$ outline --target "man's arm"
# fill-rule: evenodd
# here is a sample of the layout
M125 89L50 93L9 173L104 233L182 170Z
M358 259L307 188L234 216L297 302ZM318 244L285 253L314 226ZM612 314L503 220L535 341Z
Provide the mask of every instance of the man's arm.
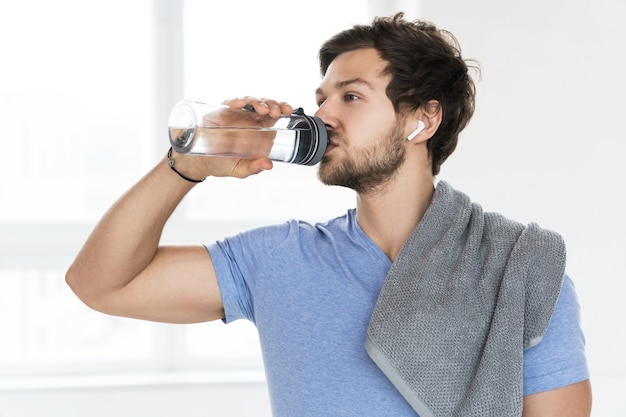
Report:
M560 388L548 391L525 396L523 402L523 417L589 417L591 412L592 397L589 379L581 382Z
M66 274L66 281L81 300L96 310L109 314L158 321L184 323L208 321L224 317L223 307L213 265L209 254L203 246L171 247L159 245L164 225L175 209L194 184L182 178L172 171L164 159L112 206L96 226ZM212 176L229 176L243 178L273 167L269 159L249 160L181 155L174 155L176 168L188 177L197 179ZM240 108L251 102L258 114L268 114L273 117L293 110L287 104L270 101L265 105L263 101L248 98L229 101L230 105Z
M81 300L94 309L109 314L166 322L193 322L217 319L223 316L222 307L214 271L207 251L201 247L159 247L159 241L165 223L184 196L194 185L172 172L164 159L110 208L95 228L66 274L66 281Z

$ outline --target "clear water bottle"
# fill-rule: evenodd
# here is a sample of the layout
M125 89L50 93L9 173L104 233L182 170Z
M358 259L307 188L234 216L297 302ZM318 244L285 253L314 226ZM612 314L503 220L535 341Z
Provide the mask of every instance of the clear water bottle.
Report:
M268 158L277 161L305 165L315 165L322 159L328 143L328 133L322 120L314 116L305 115L302 109L296 109L292 115L284 115L278 118L274 118L256 113L251 107L237 109L226 106L219 106L187 100L183 100L174 106L169 119L169 137L171 145L176 152L215 156L238 157L246 159Z

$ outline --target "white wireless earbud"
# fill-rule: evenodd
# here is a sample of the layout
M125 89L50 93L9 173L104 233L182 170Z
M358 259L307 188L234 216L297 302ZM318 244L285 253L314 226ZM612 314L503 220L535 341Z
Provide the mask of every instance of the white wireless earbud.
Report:
M418 125L416 129L411 133L407 136L407 140L411 141L413 139L425 128L425 126L424 122L420 120L419 122L418 120Z

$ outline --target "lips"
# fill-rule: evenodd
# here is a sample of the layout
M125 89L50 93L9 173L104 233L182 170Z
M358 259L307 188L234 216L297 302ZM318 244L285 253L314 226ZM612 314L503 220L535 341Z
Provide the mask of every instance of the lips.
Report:
M338 146L336 142L333 137L333 133L331 133L329 138L328 140L327 147L325 153L325 154L329 152L331 150Z
M326 149L324 153L324 156L328 155L331 150L337 147L337 146L334 142L330 141L329 141L327 145Z

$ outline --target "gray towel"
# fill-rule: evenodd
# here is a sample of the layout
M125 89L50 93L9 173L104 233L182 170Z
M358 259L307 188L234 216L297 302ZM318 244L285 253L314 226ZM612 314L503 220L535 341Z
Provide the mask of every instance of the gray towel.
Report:
M546 331L560 291L565 267L565 246L561 237L534 224L525 226L495 213L486 213L465 195L441 180L437 186L430 206L391 267L376 304L369 326L366 348L369 355L421 417L464 416L522 416L522 368L523 350L538 343Z

